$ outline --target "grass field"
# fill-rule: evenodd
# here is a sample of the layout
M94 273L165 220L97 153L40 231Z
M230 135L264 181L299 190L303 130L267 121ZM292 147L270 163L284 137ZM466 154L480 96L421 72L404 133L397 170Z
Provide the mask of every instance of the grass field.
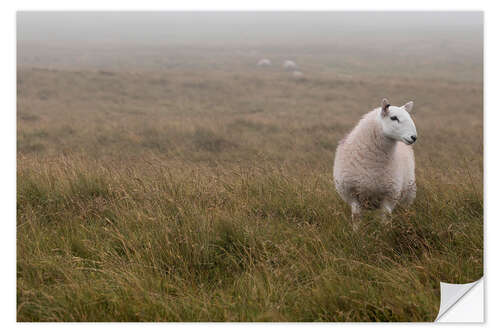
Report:
M306 79L295 80L278 66L290 48L268 50L275 65L268 70L254 67L260 55L237 55L237 49L214 51L190 49L153 68L129 65L140 62L140 55L115 54L117 67L82 61L80 66L61 62L59 67L20 58L17 75L17 321L434 321L439 309L439 282L468 283L483 275L483 109L482 64L469 59L447 62L445 55L415 65L409 70L387 71L391 62L382 55L371 64L346 52L334 60L322 49L297 56ZM419 140L416 144L417 201L409 210L396 210L391 227L380 225L377 214L367 213L359 232L352 232L349 209L335 192L332 179L333 158L337 143L352 128L363 114L378 106L383 96L397 106L414 99Z

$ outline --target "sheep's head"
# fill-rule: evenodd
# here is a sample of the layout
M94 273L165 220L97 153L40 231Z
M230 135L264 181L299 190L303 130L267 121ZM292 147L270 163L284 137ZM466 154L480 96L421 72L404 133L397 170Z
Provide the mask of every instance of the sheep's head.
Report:
M413 144L417 139L417 133L415 125L410 115L413 105L411 101L400 107L390 105L387 99L383 98L380 113L380 120L382 125L382 129L385 136L398 141L401 141L408 145Z

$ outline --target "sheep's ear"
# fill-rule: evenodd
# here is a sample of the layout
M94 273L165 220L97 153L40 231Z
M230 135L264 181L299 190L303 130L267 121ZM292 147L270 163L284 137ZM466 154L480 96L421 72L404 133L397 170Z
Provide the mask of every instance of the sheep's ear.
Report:
M388 113L388 109L390 105L387 99L385 98L384 97L381 104L382 116L386 116Z
M402 108L403 108L409 113L411 112L413 108L413 103L414 105L413 101L411 101L402 106Z

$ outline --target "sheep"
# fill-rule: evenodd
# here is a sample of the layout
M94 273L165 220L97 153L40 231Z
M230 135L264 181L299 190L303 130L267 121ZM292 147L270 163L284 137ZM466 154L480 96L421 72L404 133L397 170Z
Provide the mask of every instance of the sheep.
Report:
M297 80L304 80L304 74L300 71L296 70L292 72L292 76Z
M285 60L283 64L283 67L287 70L294 70L298 68L297 64L294 62L290 60Z
M375 109L365 115L348 135L339 142L335 155L333 175L336 189L340 196L351 208L351 216L354 230L358 229L360 221L360 216L363 209L382 209L383 221L388 222L388 218L397 204L410 205L416 197L415 168L415 163L412 145L417 139L417 133L415 125L410 115L413 105L411 101L400 107L390 105L388 99L383 98L381 107Z
M264 67L271 66L272 63L271 62L269 59L262 59L258 61L257 66Z

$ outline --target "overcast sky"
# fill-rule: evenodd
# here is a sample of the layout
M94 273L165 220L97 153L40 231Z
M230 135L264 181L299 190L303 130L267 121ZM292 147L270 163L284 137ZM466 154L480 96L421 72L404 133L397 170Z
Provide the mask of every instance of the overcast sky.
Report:
M18 41L56 42L60 41L89 42L104 42L108 41L129 42L187 42L233 41L268 39L273 39L314 38L333 36L344 33L374 34L391 32L402 33L406 31L445 31L465 29L482 29L483 12L18 12L17 17Z

